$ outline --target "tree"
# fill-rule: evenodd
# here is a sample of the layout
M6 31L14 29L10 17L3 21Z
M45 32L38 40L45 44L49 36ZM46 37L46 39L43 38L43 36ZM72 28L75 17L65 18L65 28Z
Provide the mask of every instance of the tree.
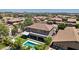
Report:
M78 28L79 28L79 24L76 24L75 27Z
M25 19L24 24L23 22L24 26L28 26L33 24L33 22L31 18L27 18L29 19Z
M7 30L9 30L7 26L5 24L1 23L0 24L0 37L3 36L8 36L9 32L8 34L9 31Z
M14 28L12 30L12 35L16 35L18 32L18 26L14 25Z
M19 23L18 26L18 27L20 30L24 30L24 24L23 23Z
M75 20L79 21L79 15L74 15L78 18Z
M44 40L47 46L48 45L51 43L52 39L52 37L48 36L49 37L45 37Z
M29 26L33 24L33 22L31 18L27 18L29 19L25 19L25 22L24 20L23 24L20 25L22 30L24 30L26 26Z
M77 21L79 21L79 18L77 18Z
M66 24L62 23L58 25L58 29L62 29L63 30L66 26Z
M11 38L7 36L6 35L3 39L2 43L8 46L12 43L11 40Z
M2 19L3 18L0 14L0 19Z
M11 49L16 50L26 49L21 45L26 41L24 39L20 38L16 38L15 42L11 45Z

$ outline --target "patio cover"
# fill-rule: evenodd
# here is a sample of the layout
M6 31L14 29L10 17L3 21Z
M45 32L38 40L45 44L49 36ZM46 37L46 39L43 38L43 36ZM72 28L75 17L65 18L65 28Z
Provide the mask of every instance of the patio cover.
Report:
M28 36L29 34L30 33L25 31L21 34L24 35Z

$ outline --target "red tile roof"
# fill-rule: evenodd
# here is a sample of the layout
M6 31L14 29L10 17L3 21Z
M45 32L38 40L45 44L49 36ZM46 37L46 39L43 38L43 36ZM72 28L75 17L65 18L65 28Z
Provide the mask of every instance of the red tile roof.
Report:
M42 30L49 31L55 26L52 25L40 23L36 23L30 26L27 27L37 29Z
M57 34L53 39L54 42L58 42L67 41L79 41L79 36L77 32L77 29L73 27L69 27L65 28L65 30L59 30Z
M76 19L69 19L66 21L72 22L76 22Z
M62 18L55 17L53 18L50 19L52 20L62 21Z

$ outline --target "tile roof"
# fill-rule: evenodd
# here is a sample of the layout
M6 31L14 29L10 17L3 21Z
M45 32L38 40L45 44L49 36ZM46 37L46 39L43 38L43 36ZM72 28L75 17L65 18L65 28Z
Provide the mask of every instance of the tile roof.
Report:
M65 30L59 30L57 34L53 39L54 43L55 42L68 41L79 41L79 36L77 32L77 29L74 27L69 27L65 28Z
M55 25L51 25L42 23L36 23L30 26L27 27L37 29L41 30L50 31L54 26Z
M69 19L66 21L72 22L76 22L76 19Z
M22 21L22 19L18 18L13 18L7 21L11 22Z
M55 17L53 18L50 19L52 20L62 21L62 18Z

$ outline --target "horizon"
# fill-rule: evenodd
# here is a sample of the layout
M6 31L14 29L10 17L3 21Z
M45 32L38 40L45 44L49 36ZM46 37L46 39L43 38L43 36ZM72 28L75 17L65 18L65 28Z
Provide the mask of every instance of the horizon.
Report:
M39 13L79 13L79 9L0 9L0 12L20 12L21 13L26 12Z

